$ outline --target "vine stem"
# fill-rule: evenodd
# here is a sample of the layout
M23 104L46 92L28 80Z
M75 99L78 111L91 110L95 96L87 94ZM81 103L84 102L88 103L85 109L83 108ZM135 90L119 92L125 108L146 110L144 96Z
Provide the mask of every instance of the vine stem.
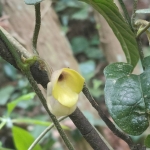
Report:
M37 45L38 35L40 30L41 22L41 16L40 7L40 3L39 3L35 5L35 26L34 30L32 43L33 49L33 53L37 55L39 54L37 50Z
M136 147L135 146L131 138L129 138L131 137L127 135L122 132L116 128L114 124L110 121L101 109L100 107L93 98L90 93L86 85L85 83L82 91L87 98L95 109L97 110L99 115L109 128L114 134L123 140L128 144L131 149L132 150L138 150L134 148Z
M124 3L123 0L118 0L123 11L126 21L129 25L132 31L134 31L133 26L132 28L131 20L129 16L128 12Z
M36 139L30 146L28 149L28 150L32 150L36 145L45 135L47 133L54 127L54 123L53 123L45 129ZM63 120L69 116L64 116L66 117L63 117L57 120L59 121L59 122Z
M68 148L70 150L74 150L74 147L73 146L64 132L55 116L52 114L48 108L46 100L43 95L37 84L31 74L30 70L27 70L25 73L25 74L27 77L29 81L36 93L40 99L45 109L51 118L60 135L64 141L64 142Z
M133 9L133 11L131 19L131 23L133 27L135 26L135 22L136 12L137 8L138 0L134 0Z

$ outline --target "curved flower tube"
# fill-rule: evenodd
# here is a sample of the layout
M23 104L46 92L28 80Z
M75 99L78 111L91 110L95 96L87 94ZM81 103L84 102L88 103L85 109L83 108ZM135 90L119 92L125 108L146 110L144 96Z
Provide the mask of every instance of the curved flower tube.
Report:
M82 91L84 82L85 81L84 79L79 73L72 69L66 68L62 68L64 69L58 70L53 72L51 78L51 82L48 83L47 90L47 103L50 110L55 116L65 116L70 114L74 112L75 111L79 95L80 92Z

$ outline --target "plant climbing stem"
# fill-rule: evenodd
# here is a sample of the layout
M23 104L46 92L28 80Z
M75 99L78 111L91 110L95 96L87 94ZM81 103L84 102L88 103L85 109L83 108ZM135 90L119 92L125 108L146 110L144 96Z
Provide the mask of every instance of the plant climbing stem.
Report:
M129 16L128 12L124 3L123 0L118 0L123 11L126 21L129 25L132 31L134 31L133 26L132 28L131 20Z
M135 24L136 12L137 8L138 0L134 0L133 7L133 11L131 19L131 23L133 28L135 28Z
M33 53L37 55L39 54L37 50L37 42L40 29L41 23L41 16L40 7L40 3L39 3L35 5L35 26L33 36L32 43L33 49Z

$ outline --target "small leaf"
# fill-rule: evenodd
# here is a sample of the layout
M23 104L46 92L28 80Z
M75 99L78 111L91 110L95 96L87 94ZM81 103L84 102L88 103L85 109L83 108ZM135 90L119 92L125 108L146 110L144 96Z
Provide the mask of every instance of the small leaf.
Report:
M43 1L44 0L24 0L27 5L35 5Z
M127 62L135 67L139 59L138 47L137 44L134 33L131 30L128 24L127 24L122 16L119 11L117 7L113 1L114 0L80 0L90 4L92 6L105 18L111 28L118 39L126 56Z
M34 137L27 131L21 128L14 126L13 125L12 131L13 135L13 139L16 147L18 150L27 150L32 143L33 143L34 139ZM42 150L39 144L38 144L32 149L35 150Z
M72 19L80 20L84 20L88 18L89 17L88 12L88 7L86 7L84 8L79 11L78 11L71 16Z
M87 39L85 37L79 36L77 37L76 37L71 40L71 44L73 49L74 54L78 54L82 52L84 52L84 50L85 50L89 47L89 43Z
M90 47L85 50L85 54L86 54L88 58L95 59L102 59L103 58L103 54L101 50L98 48L92 47Z
M148 148L150 148L150 133L146 138L144 142L145 146Z
M90 60L91 61L87 61L82 63L81 62L79 66L80 70L81 73L86 80L88 80L92 77L94 76L95 66L96 68L95 62Z
M32 92L32 93L27 94L22 96L7 104L8 114L9 116L10 114L19 102L27 100L30 100L34 98L35 94L35 93Z
M7 86L1 89L0 90L0 105L5 105L6 104L8 99L9 99L11 94L12 94L15 89L15 87L11 86Z
M150 13L150 9L140 9L135 12L137 13L144 14L147 13L145 14Z
M138 75L131 74L132 70L133 69L131 65L126 63L114 63L108 66L104 69L104 73L106 78L105 91L105 98L106 104L110 113L110 114L118 126L124 131L129 134L134 135L139 135L143 133L147 128L149 125L148 116L150 113L150 100L149 102L150 96L150 80L149 76L150 72L150 56L144 58L143 63L143 64L145 68L144 72L142 74Z
M13 80L15 80L17 76L17 69L12 66L11 64L7 63L4 65L4 69L5 73L7 76L8 77Z

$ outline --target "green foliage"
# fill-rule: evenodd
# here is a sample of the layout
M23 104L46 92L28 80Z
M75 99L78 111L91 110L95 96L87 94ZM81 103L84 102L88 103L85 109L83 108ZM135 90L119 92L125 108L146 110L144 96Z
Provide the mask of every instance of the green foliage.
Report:
M145 146L148 148L150 148L150 133L146 138L144 142Z
M81 0L83 1L90 4L91 5L105 18L111 28L118 39L126 56L127 62L135 67L139 59L139 54L137 50L138 50L137 44L134 33L133 33L128 25L123 18L113 0L89 0Z
M124 63L114 63L110 65L105 68L104 73L106 78L105 91L106 104L112 117L118 126L124 131L129 134L133 135L137 135L141 134L146 130L149 125L148 119L148 115L150 111L150 100L149 102L150 94L150 81L149 77L150 71L150 56L149 56L144 59L143 63L145 68L144 72L142 74L138 75L131 74L133 68L130 64Z
M27 131L21 128L14 126L13 125L12 131L13 135L13 139L16 147L18 150L27 150L32 143L33 143L34 139L32 135ZM42 150L42 149L38 144L32 149L35 150Z

